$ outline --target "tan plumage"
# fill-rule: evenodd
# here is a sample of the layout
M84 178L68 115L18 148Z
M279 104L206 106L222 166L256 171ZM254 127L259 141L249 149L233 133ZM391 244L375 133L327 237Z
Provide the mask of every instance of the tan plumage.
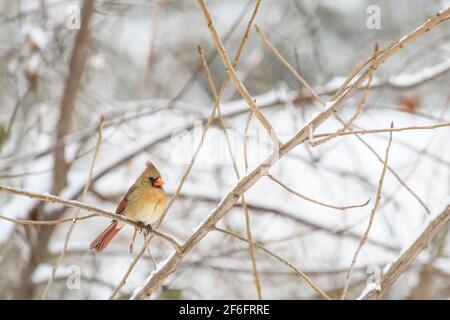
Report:
M164 183L159 172L152 163L147 162L145 169L130 188L125 196L119 204L116 210L116 214L123 214L127 217L146 226L150 226L158 221L161 217L166 207L167 197L165 192L162 186ZM115 220L91 243L90 248L98 252L104 250L109 243L125 224Z

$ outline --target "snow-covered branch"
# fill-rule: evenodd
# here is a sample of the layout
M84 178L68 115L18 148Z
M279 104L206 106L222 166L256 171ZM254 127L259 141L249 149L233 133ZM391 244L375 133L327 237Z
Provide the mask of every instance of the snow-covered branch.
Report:
M423 230L413 242L403 250L399 257L389 266L389 268L383 277L381 284L381 290L376 290L375 287L370 286L369 289L364 291L360 299L369 299L374 298L378 299L382 297L388 288L392 286L395 282L409 267L416 258L430 243L436 235L438 233L450 222L450 204L448 204L443 211L436 215L430 217L428 224L424 228Z

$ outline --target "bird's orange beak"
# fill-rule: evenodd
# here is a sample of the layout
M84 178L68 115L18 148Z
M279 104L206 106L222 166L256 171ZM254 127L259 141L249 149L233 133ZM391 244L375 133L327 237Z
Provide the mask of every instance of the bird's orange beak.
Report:
M160 186L164 185L165 182L164 181L162 178L158 178L154 183L154 186L158 187L162 187Z

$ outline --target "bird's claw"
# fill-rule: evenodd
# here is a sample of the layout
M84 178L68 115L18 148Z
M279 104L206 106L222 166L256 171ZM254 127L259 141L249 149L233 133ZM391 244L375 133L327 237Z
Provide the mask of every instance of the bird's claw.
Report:
M146 225L142 222L138 222L136 227L138 232L142 232L146 227Z
M146 225L142 222L138 222L138 224L137 228L138 232L143 232L144 234L144 236L148 236L153 230L152 226L150 224Z
M144 229L144 235L147 236L153 231L153 229L151 225L149 224L145 226Z

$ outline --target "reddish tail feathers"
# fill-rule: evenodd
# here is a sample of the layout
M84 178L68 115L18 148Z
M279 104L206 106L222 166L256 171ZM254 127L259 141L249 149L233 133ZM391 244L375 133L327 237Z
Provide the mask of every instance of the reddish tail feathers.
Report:
M90 249L94 249L97 253L103 251L115 236L121 229L120 227L117 227L118 221L115 221L109 225L98 237L94 239L90 245Z

